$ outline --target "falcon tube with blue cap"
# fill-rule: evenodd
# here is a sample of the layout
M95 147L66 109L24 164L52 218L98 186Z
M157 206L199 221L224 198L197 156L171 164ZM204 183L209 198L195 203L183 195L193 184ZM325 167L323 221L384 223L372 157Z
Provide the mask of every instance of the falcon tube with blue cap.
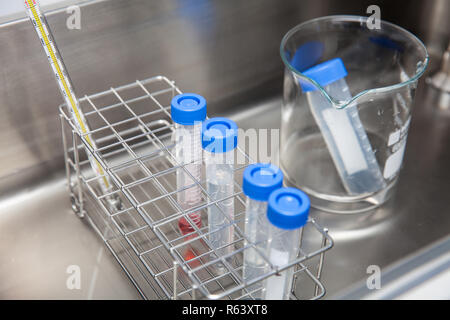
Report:
M276 165L257 163L248 166L244 171L242 188L246 198L245 229L245 235L249 242L253 243L260 252L264 253L268 235L267 230L266 215L268 198L272 191L282 187L283 179L283 173ZM265 274L267 265L261 254L257 252L255 248L250 247L244 250L243 259L243 280L250 281L262 276ZM244 294L250 293L253 298L257 299L261 299L263 294L262 282L261 281L249 286L244 290Z
M295 188L279 188L271 193L269 197L266 218L268 226L268 240L265 253L273 266L282 268L297 258L299 250L301 233L301 229L307 222L310 206L310 201L307 195L303 192ZM294 272L294 267L291 267L277 274L269 277L264 281L264 300L289 300L291 291Z
M176 161L183 167L179 167L176 172L177 196L177 201L183 210L188 210L199 205L202 200L201 187L197 184L201 182L202 167L201 126L206 117L206 101L202 96L192 93L186 93L175 96L171 102L171 116L176 125L174 134L175 144L175 153ZM178 225L183 235L191 233L195 230L191 223L184 217L178 220ZM202 225L200 212L192 212L188 214L191 221L200 229Z
M208 201L217 203L209 205L207 210L208 218L208 237L211 249L215 251L212 256L218 255L222 256L233 252L234 226L234 152L237 146L238 130L236 123L229 119L218 117L206 120L202 126L202 147L204 151L204 155L206 179L206 185L208 196ZM220 269L224 266L220 262L216 267Z
M335 108L311 82L300 80L300 85L306 94L309 105L316 122L319 127L344 187L350 195L359 195L379 191L386 186L385 182L368 137L359 117L357 107L355 103L349 105L341 109ZM301 73L312 79L325 89L329 96L338 101L349 101L352 97L345 79L347 72L341 59L336 58L317 65Z

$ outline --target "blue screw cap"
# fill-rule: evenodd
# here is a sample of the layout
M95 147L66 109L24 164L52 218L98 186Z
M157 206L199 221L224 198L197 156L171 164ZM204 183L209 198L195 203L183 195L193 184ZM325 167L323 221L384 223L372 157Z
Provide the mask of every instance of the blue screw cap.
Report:
M307 221L310 208L310 201L308 196L303 192L295 188L279 188L271 193L268 201L267 218L273 225L279 228L288 230L297 229L304 226Z
M205 120L206 116L206 108L207 104L205 98L197 94L191 93L185 93L176 96L172 99L171 104L171 116L173 121L179 124L186 125L193 125L197 122L201 122Z
M323 54L324 50L324 44L319 41L310 41L305 43L298 47L290 62L293 67L300 72L302 72L308 68L312 67L317 61L319 61Z
M229 119L221 117L217 117L206 120L202 125L202 148L209 152L216 153L222 153L233 150L237 147L238 133L238 127L235 122Z
M303 75L308 77L314 80L318 83L323 87L336 81L347 76L347 70L346 70L342 60L340 58L336 58L331 60L321 63L310 68L302 72ZM311 83L300 78L300 84L304 92L313 91L318 89Z
M252 199L260 201L267 201L271 192L277 189L282 187L283 178L283 174L281 170L276 166L272 164L263 164L259 163L250 165L244 170L243 177L243 191L245 195Z

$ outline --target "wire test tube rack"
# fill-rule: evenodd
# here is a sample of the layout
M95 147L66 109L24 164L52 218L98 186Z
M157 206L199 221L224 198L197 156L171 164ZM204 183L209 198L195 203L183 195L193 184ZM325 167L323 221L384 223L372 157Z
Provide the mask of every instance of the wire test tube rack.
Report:
M235 218L223 227L232 229L234 234L233 249L226 256L218 255L209 245L208 239L207 210L208 206L217 206L221 212L221 203L231 197L212 201L206 190L206 182L194 180L193 185L176 190L176 171L180 168L190 173L175 160L172 135L175 128L170 115L170 102L173 96L182 93L173 82L162 75L100 92L80 99L80 106L90 126L90 132L81 133L72 121L67 105L59 106L64 152L66 174L73 210L81 218L86 219L98 234L140 294L145 299L255 299L248 287L269 277L275 277L280 272L288 268L296 268L291 299L318 299L324 296L326 291L320 280L324 262L324 253L333 246L333 241L326 230L310 218L303 229L298 257L283 267L272 266L268 258L246 239L244 232L245 200L241 187L243 171L252 161L240 146L237 151L245 163L235 165L235 193L231 196L235 204ZM242 279L242 258L244 250L252 250L269 264L270 271L258 278L247 282ZM202 193L202 202L192 209L183 210L177 202L177 193L195 186L200 186ZM87 152L94 156L110 179L113 185L110 193L103 194L99 185L100 176L96 176L90 167ZM182 216L188 221L194 230L191 234L181 235L177 223ZM204 222L200 229L188 216L193 212L199 212ZM88 134L97 142L95 149L85 140ZM214 267L219 262L223 267L218 270Z

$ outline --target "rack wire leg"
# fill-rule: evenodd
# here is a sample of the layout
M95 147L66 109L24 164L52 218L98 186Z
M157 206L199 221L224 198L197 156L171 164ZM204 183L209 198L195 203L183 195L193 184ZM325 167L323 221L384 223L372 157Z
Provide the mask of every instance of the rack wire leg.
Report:
M73 139L74 153L76 172L78 192L78 210L74 213L76 213L78 217L83 218L84 216L84 207L83 202L84 204L83 196L81 180L81 172L80 165L78 148L77 139L77 135L73 130L72 135L73 133Z
M177 300L177 285L178 267L178 263L177 261L173 261L174 270L173 273L173 300Z
M323 268L324 258L325 251L320 254L320 255L318 268L316 278L320 281ZM322 248L326 246L327 244L327 239L325 235L324 235L322 239L322 243L321 246ZM316 284L315 289L315 295L318 295L319 291L319 287L318 284ZM325 228L324 230L327 234L328 233L328 229Z

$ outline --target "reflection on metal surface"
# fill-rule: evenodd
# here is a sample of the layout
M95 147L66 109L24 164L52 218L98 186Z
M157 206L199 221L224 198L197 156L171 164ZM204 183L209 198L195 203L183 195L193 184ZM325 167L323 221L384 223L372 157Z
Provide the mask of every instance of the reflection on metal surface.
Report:
M420 84L408 142L406 161L400 177L399 187L395 196L387 205L372 213L353 219L350 214L345 220L337 219L332 214L312 213L318 222L329 227L331 236L336 239L334 248L327 254L323 275L324 284L330 297L367 276L366 267L375 264L382 268L448 234L450 223L448 200L450 175L448 164L450 157L450 124L445 117L434 116L433 95ZM62 176L52 188L42 183L31 193L8 199L0 205L0 225L7 231L2 234L4 240L0 243L0 252L11 259L24 262L29 266L23 272L30 272L45 262L51 272L62 263L72 264L70 257L82 257L80 261L88 268L94 265L101 243L92 231L72 214ZM61 291L58 286L61 279L39 269L34 282L25 285L24 280L12 278L0 288L0 297L62 297L83 298L78 293ZM138 297L131 285L123 275L111 256L107 255L99 270L94 297L115 298L122 297L127 298ZM251 128L255 122L266 128L277 128L280 123L280 98L245 106L246 111L228 115L242 128ZM1 267L0 274L9 275L18 266L9 261ZM55 249L47 244L55 242L71 250L55 253ZM29 256L29 251L31 244L41 247L39 254ZM42 276L48 288L45 293L38 288ZM22 238L21 245L9 246L18 237ZM17 288L11 291L11 285ZM72 230L68 235L66 230Z
M208 98L209 115L229 115L243 128L279 128L281 100L275 95L281 93L282 69L278 51L282 35L295 24L322 15L350 13L362 15L371 1L316 1L306 7L301 1L293 0L280 1L274 0L221 1L217 0L194 2L205 8L194 24L188 13L182 12L184 1L124 0L90 4L82 8L82 30L65 29L66 16L64 12L50 14L48 18L77 91L84 94L101 91L107 88L162 73L178 80L177 84L187 90L196 91ZM0 165L0 225L1 231L0 252L4 262L0 266L0 298L86 298L97 255L103 244L87 225L72 215L62 173L64 163L57 106L62 102L44 56L31 54L40 50L35 34L27 20L0 26L0 41L9 45L0 47L0 106L5 114L0 119ZM436 108L438 98L434 90L426 90L422 82L418 89L405 158L397 192L389 205L358 220L351 217L331 223L334 217L316 213L318 222L329 227L331 236L337 240L334 248L327 255L322 278L330 296L366 277L366 267L375 263L382 268L448 234L450 223L448 195L450 191L450 121L445 112ZM381 1L382 18L400 25L418 35L448 33L448 19L435 19L434 15L444 16L445 10L436 10L436 4L447 5L448 0L429 1ZM139 296L112 257L105 253L100 264L93 298L114 298L135 299ZM80 291L68 291L65 286L67 265L78 263L86 275ZM44 76L40 78L27 70L34 64ZM438 31L428 23L440 21ZM51 174L55 180L48 183Z
M60 175L53 179L7 199L0 200L0 253L2 260L0 267L0 299L86 299L90 298L95 299L139 299L136 291L111 255L104 254L101 260L97 260L99 250L104 250L104 244L94 233L87 223L79 219L73 214L67 194L64 177ZM80 267L81 277L80 289L69 290L65 284L70 275L65 271L69 265L76 265ZM91 289L91 281L96 273L95 268L98 268L97 278Z
M427 81L429 84L437 89L450 94L450 42L447 48L442 57L441 65L438 71L432 76Z
M63 10L51 12L47 17L77 91L81 94L88 94L157 74L165 74L176 79L179 86L207 97L211 112L224 112L258 98L266 98L281 92L282 67L279 57L279 44L284 33L292 27L303 21L319 16L342 13L364 15L370 1L354 1L338 2L329 0L310 2L306 7L302 1L286 0L281 4L276 0L185 1L175 0L160 1L124 0L108 1L88 1L81 6L82 18L82 30L70 30L66 28L67 13ZM0 128L4 134L0 137L0 148L4 151L0 156L0 193L46 177L52 171L62 169L62 155L56 106L62 102L44 56L37 54L39 46L29 22L23 19L17 22L0 25L0 42L9 44L0 48L1 81L0 92L0 105L5 114L0 120ZM404 10L405 4L400 1L381 1L382 18L398 24L419 35L424 35L429 21L437 21L427 16L418 21L415 16L419 13L434 15L443 12L434 8L442 1L408 1L408 12ZM31 64L36 66L35 73L30 70Z
M439 99L437 105L438 108L444 110L450 110L450 42L447 48L442 57L441 65L438 71L435 72L431 77L427 78L427 83L439 91Z
M313 210L310 215L330 230L330 234L335 240L335 246L327 255L323 280L328 293L327 297L334 298L336 293L367 277L366 268L370 265L378 265L383 268L448 234L450 223L448 196L450 189L450 169L448 165L450 158L450 123L447 117L443 117L435 110L436 93L421 82L418 87L404 164L400 175L398 188L393 198L380 208L364 214L343 216ZM278 128L280 121L280 112L281 100L270 100L247 106L245 112L230 116L243 128L252 128L254 123L260 123L267 128Z
M334 296L337 299L399 299L401 300L410 299L414 300L419 299L450 299L450 237L447 238L432 245L410 256L382 271L382 284L380 290L371 290L367 287L366 282L360 283L351 289L345 291Z

